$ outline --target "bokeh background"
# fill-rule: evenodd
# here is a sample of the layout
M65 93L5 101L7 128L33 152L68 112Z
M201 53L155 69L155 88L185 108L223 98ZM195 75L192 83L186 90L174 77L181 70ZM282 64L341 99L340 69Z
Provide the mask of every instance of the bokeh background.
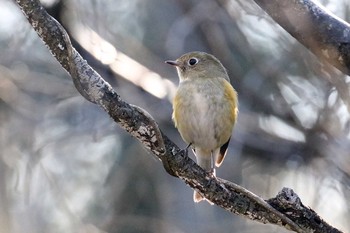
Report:
M181 147L185 146L171 120L171 100L178 82L177 75L173 68L164 64L164 60L176 58L186 52L197 50L209 52L219 58L228 70L233 85L239 93L240 114L226 160L217 172L218 176L237 183L266 199L275 196L282 187L290 187L300 196L304 204L311 207L332 225L346 232L350 232L350 188L350 159L349 122L350 99L348 77L326 64L322 63L273 21L251 0L146 0L47 0L42 3L68 30L77 49L83 56L117 91L123 99L147 110L158 122L163 132ZM103 110L85 100L75 89L69 76L52 56L12 0L0 0L0 233L39 233L44 232L87 233L108 232L112 233L157 232L288 232L279 227L252 222L205 203L195 205L192 201L192 190L181 181L168 175L160 164L133 138L117 126ZM348 1L324 0L322 4L338 16L350 21Z

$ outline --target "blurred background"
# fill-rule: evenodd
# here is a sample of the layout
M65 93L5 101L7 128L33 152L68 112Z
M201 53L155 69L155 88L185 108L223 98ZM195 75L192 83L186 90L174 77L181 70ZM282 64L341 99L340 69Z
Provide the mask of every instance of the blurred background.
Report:
M228 70L232 84L239 93L240 114L226 159L217 172L218 176L239 184L266 199L275 196L282 187L290 187L300 196L304 204L311 207L329 223L345 232L350 232L350 188L350 160L349 121L350 99L348 77L326 64L321 63L301 45L273 21L251 0L171 0L167 1L159 0L47 0L42 2L50 13L63 24L71 36L75 47L82 55L117 91L123 99L147 110L158 122L162 131L181 147L185 146L171 120L171 100L178 83L176 69L164 64L164 60L177 58L183 53L195 50L206 51L217 56ZM43 232L88 233L108 232L112 233L157 232L288 232L282 228L253 222L206 203L194 204L192 200L192 190L181 181L168 175L160 164L133 138L117 126L102 109L84 99L75 89L69 76L49 52L12 0L0 0L0 233L39 233ZM320 2L338 16L349 22L350 7L348 1L330 0Z

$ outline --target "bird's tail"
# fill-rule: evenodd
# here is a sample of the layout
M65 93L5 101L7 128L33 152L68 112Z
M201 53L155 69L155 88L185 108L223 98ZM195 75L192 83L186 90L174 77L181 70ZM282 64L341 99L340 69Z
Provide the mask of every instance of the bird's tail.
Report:
M195 152L197 163L200 167L207 171L211 171L212 167L212 163L211 152L210 150L203 150L199 148L197 148L196 147ZM205 198L199 193L195 191L194 192L193 199L195 203L205 200Z

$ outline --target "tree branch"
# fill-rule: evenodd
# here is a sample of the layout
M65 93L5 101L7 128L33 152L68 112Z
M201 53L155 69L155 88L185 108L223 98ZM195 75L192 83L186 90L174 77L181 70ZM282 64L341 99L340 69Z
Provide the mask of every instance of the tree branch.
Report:
M276 22L320 59L329 63L344 73L345 74L350 75L350 25L333 14L323 7L312 0L254 0L259 6L273 18Z
M296 232L340 232L326 223L312 210L303 206L296 194L291 189L285 189L275 198L266 201L240 186L213 176L202 169L161 132L155 120L144 110L136 106L129 104L122 100L115 90L97 73L87 63L72 46L69 38L63 27L47 13L37 0L15 0L30 23L47 46L53 55L72 77L75 86L85 99L102 107L116 123L141 142L147 149L161 160L164 167L169 174L178 177L191 187L202 194L213 203L233 213L264 223L275 224Z

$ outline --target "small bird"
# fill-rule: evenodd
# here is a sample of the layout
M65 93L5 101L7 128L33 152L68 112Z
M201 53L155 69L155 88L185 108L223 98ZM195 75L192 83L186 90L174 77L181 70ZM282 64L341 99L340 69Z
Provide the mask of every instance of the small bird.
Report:
M212 160L217 168L221 165L225 157L232 132L234 126L238 115L238 106L237 93L230 83L229 77L226 70L219 60L214 56L204 52L191 52L183 55L174 61L166 61L166 63L176 67L179 78L179 85L173 101L173 112L172 117L176 127L184 141L192 148L197 160L197 164L205 170L211 172L215 175L215 171ZM205 199L202 195L195 191L193 197L195 202L199 202Z

